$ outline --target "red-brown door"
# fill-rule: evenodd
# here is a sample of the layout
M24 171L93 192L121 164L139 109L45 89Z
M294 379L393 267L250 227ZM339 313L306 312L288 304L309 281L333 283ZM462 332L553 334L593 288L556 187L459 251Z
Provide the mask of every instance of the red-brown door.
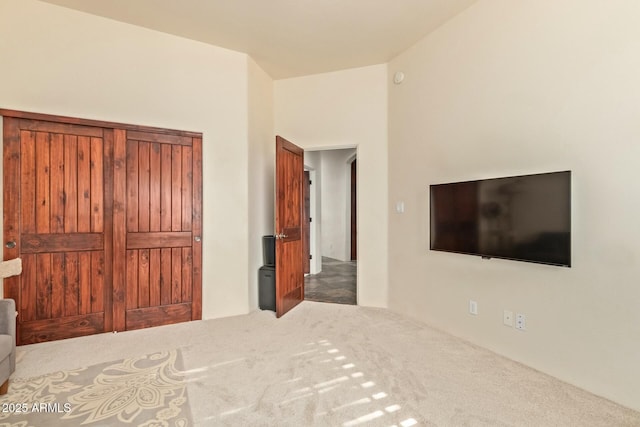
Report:
M304 299L303 246L302 236L303 210L303 194L304 150L281 137L276 136L276 222L275 226L276 234L276 316L280 317L293 308Z
M114 153L116 167L114 177L115 205L125 207L116 211L114 217L114 254L116 262L114 270L114 330L129 330L193 320L201 318L201 227L201 138L148 132L116 130Z
M16 300L19 315L17 321L18 345L86 335L110 330L112 325L111 304L111 245L111 211L110 190L103 185L109 180L113 131L101 128L4 117L4 259L22 258L23 274L4 280L4 296Z

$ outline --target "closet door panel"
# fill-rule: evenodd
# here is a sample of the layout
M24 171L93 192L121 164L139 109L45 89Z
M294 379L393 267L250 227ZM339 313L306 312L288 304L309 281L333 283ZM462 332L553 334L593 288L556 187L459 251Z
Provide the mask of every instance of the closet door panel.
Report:
M23 274L5 280L5 296L16 299L18 306L18 344L26 344L103 332L109 329L108 321L109 315L102 304L91 305L92 300L104 301L103 264L91 262L92 257L103 260L110 249L104 232L105 210L111 206L104 193L104 165L107 157L104 130L76 125L72 126L10 117L4 117L4 147L5 259L22 258Z
M117 139L116 153L122 153L123 164L120 169L116 169L115 189L124 189L124 194L116 194L116 205L123 203L124 207L115 230L116 234L125 233L125 239L115 246L117 259L121 253L126 262L123 287L124 315L117 314L119 321L115 328L126 330L174 323L201 318L201 291L194 287L201 287L199 271L201 266L194 262L193 253L201 244L201 232L200 215L194 215L194 205L201 211L201 162L195 163L201 156L201 139L168 134L136 131L130 132Z

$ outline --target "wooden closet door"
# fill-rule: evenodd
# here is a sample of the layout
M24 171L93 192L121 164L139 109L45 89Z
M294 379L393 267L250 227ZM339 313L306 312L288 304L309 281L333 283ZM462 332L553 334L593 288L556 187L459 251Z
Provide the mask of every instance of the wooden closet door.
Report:
M201 318L202 212L202 133L196 133L0 109L3 118L4 160L4 260L22 258L23 274L4 279L4 297L16 299L18 314L18 345L106 332L156 326Z
M201 318L201 272L202 246L201 239L202 181L201 138L174 134L116 130L114 154L115 158L114 190L116 210L114 214L114 285L115 289L114 310L114 330L129 330L193 320Z
M111 298L111 189L104 184L110 182L112 138L113 132L102 128L4 117L4 259L22 258L23 274L4 280L4 296L16 300L18 313L17 324L18 345L92 334L112 330Z

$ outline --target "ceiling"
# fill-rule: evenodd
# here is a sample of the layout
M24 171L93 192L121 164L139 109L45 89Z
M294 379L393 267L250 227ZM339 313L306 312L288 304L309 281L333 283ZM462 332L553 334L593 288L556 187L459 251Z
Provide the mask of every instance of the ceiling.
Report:
M387 62L477 0L106 0L42 0L50 3L234 50L249 54L272 78L279 79L383 63Z

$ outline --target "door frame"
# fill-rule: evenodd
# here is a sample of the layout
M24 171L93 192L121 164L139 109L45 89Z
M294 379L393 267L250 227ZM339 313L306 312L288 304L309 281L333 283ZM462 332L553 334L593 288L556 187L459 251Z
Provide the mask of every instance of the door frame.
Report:
M310 189L309 205L311 222L310 223L310 237L309 241L310 249L309 253L311 257L310 268L309 274L311 275L320 273L322 269L320 250L318 250L319 246L319 233L318 228L321 221L317 201L319 197L318 191L319 183L317 180L318 173L314 168L310 167L305 164L305 172L309 172L309 178L311 182Z
M303 194L304 194L303 201L304 208L303 223L303 259L304 267L303 271L305 275L310 274L311 268L311 260L312 256L311 247L311 223L312 219L311 210L311 182L310 171L305 168L304 171L304 176L303 183L304 187Z
M312 245L311 252L315 256L314 251L320 249L321 251L320 234L319 229L322 225L322 219L318 205L322 203L321 198L321 184L318 175L314 176L317 172L313 163L309 161L309 164L305 164L305 170L310 171L310 178L318 185L312 185L311 192L311 215L314 219L311 225L311 241ZM347 159L343 166L347 176L350 176L351 161L358 159L358 165L356 172L357 175L361 174L358 169L363 165L359 159L359 145L353 145L319 146L309 147L305 147L305 153L318 153L337 150L354 149L355 153ZM350 182L345 180L347 209L344 213L347 225L345 232L344 244L348 255L350 252L350 237L351 233L350 214ZM321 252L317 252L316 269L314 272L314 263L311 264L311 274L316 274L322 271L321 257ZM359 197L356 195L356 224L359 224ZM359 294L360 281L358 281L356 294ZM356 187L360 185L356 177ZM314 236L317 243L314 244ZM359 242L359 236L356 241Z
M357 261L357 156L349 163L350 169L350 233L350 261Z

